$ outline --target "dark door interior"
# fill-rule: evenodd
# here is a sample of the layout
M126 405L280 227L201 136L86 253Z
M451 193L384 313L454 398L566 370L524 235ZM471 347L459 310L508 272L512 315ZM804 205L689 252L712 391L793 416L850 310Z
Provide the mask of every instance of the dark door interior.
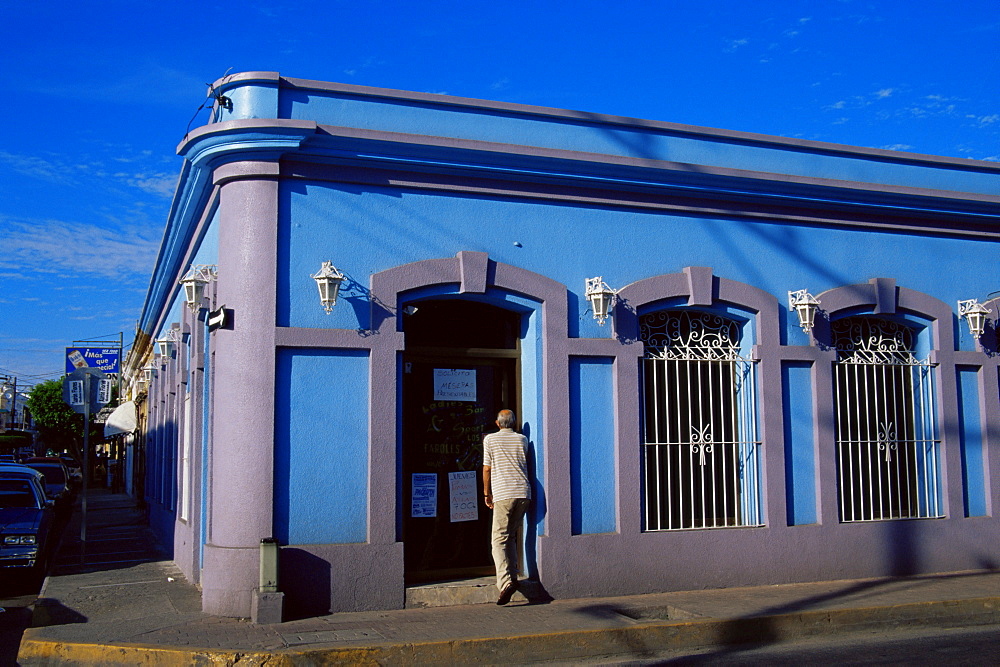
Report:
M404 326L407 338L403 369L402 487L403 537L407 580L412 582L487 575L493 572L490 544L491 514L482 499L482 442L484 434L497 430L494 421L497 411L507 406L517 411L517 339L519 316L503 309L468 301L455 300L419 304L415 314L407 316Z

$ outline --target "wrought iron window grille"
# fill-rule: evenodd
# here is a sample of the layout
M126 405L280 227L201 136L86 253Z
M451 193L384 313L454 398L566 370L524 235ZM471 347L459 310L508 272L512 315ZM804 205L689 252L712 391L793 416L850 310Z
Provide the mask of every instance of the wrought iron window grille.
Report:
M742 327L737 321L713 313L685 310L652 312L640 318L640 332L646 348L643 363L643 392L645 439L643 444L645 529L651 531L759 526L763 522L760 495L760 447L756 407L756 360L740 354Z
M940 461L940 442L937 432L933 370L935 365L914 355L914 333L909 327L886 319L870 316L855 316L831 323L831 331L838 356L834 371L839 496L841 522L861 522L900 519L937 518L941 516Z

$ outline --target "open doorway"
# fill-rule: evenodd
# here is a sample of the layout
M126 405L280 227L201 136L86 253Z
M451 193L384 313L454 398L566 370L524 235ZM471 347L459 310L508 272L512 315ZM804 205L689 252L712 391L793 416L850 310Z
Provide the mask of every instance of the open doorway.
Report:
M403 359L402 485L403 537L407 583L485 576L494 572L490 549L491 514L482 501L482 436L495 430L495 414L504 407L519 411L519 352L520 314L484 303L454 299L420 302L404 323L406 346Z

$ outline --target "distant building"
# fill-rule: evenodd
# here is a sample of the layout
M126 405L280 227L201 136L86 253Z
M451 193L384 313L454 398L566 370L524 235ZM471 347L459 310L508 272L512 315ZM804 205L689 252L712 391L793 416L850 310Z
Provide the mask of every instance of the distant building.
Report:
M188 133L178 148L185 160L127 372L144 394L137 487L150 505L152 523L185 573L202 586L205 611L246 617L257 586L260 539L278 538L285 606L309 612L399 608L410 583L486 575L492 569L479 471L482 440L500 407L514 408L532 444L535 502L527 524L526 573L557 598L967 570L997 567L1000 422L995 268L1000 228L1000 164L877 150L569 111L294 79L255 71L218 80L213 122ZM336 304L326 313L315 278L327 261L344 275ZM205 294L190 311L178 281L200 266ZM610 299L610 315L602 326L586 294L588 286ZM963 311L985 316L985 333L973 336ZM148 385L137 384L146 365L155 371ZM816 321L802 327L795 303ZM174 348L160 356L158 339L171 339Z

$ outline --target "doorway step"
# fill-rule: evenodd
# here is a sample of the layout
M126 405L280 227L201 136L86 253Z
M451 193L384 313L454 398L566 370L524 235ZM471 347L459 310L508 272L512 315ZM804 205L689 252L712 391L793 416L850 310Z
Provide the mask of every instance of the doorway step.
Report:
M405 592L405 608L454 606L461 605L495 603L498 594L494 576L476 578L435 582L407 586ZM512 602L524 603L531 599L537 599L541 590L539 583L531 579L519 581L519 589L512 598Z

